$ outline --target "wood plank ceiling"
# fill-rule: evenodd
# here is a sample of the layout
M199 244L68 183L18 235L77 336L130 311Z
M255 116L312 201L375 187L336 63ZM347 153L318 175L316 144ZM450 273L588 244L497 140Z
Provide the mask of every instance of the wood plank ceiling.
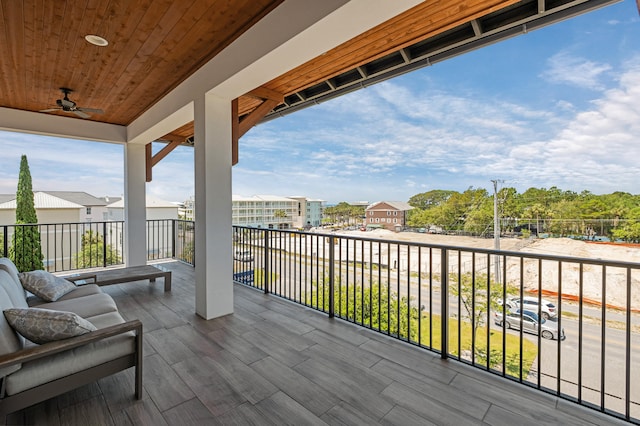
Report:
M284 0L148 0L140 1L118 0L0 0L0 106L22 110L33 111L56 107L56 100L62 98L59 87L66 87L75 91L68 97L80 106L104 110L104 114L92 114L91 120L123 125L127 125L280 4ZM110 42L107 48L88 44L83 37L95 33ZM75 115L55 110L52 114Z

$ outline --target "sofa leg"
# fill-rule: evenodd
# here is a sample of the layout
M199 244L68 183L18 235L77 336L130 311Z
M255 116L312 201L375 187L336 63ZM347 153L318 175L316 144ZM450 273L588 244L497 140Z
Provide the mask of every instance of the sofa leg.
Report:
M138 400L142 399L142 395L143 391L142 386L142 367L143 369L142 363L143 363L142 324L137 331L136 338L136 356L135 379L135 396Z

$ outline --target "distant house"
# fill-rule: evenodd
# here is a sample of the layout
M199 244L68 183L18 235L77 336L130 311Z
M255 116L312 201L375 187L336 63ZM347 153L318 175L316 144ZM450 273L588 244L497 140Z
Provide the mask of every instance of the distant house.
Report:
M71 223L105 221L107 215L106 202L85 192L57 191L38 191L34 193L34 203L39 223L43 224L52 223ZM7 225L15 224L15 220L16 198L15 194L0 194L0 224Z
M107 203L101 198L96 197L85 192L75 191L42 191L45 193L50 195L82 206L84 208L80 211L79 222L100 222L108 220Z
M146 219L149 220L174 219L178 219L178 213L179 205L147 195L146 198ZM124 199L115 197L107 197L107 199L113 201L107 205L108 215L108 220L113 221L124 221Z
M173 220L178 219L178 213L179 205L147 195L146 200L147 236L149 247L148 256L155 258L169 256L171 256L172 251L173 229ZM105 197L113 202L107 205L109 221L124 221L124 199L115 197ZM123 228L118 228L111 237L122 245L123 237Z
M104 221L107 214L106 203L102 200L84 192L54 191L35 191L34 196L34 204L38 221L40 225L41 245L46 252L55 254L55 256L45 260L45 267L55 270L69 266L73 261L72 256L81 249L82 235L90 230L101 234L103 228L90 225ZM14 225L16 212L16 194L1 194L0 199L0 225ZM7 227L7 243L10 243L14 231L12 227Z
M394 231L398 231L403 230L406 224L407 214L409 210L414 208L407 203L396 201L383 201L370 204L365 211L365 225L369 228L382 228Z

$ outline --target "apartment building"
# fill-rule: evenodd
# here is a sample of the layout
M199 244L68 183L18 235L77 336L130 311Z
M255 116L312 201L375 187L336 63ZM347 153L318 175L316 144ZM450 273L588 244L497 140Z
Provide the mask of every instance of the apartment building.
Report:
M302 229L321 225L325 201L300 196L284 197L269 195L256 195L248 197L233 194L232 201L233 208L232 219L232 225L268 228L273 229Z
M248 197L234 195L232 198L232 222L234 225L266 228L273 229L289 229L294 228L294 221L298 215L298 201L290 198L270 195L256 195Z
M325 201L317 199L311 199L301 196L292 196L287 198L297 201L297 213L294 219L293 224L294 227L300 229L307 229L320 226L322 221L324 209Z

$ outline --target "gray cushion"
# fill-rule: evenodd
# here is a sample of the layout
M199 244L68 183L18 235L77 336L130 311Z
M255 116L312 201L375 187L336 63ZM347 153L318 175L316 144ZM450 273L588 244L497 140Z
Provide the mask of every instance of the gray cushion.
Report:
M22 287L18 277L19 272L17 268L11 259L4 257L0 259L0 269L7 271L14 280L16 284L20 287Z
M113 299L107 293L99 293L78 298L66 300L59 300L55 302L50 302L37 306L41 308L75 313L84 318L85 318L110 312L117 312L117 307Z
M135 352L135 335L130 332L105 339L67 351L23 364L23 368L7 377L6 384L6 391L9 396L33 387L104 363ZM89 319L100 328L125 322L116 311Z
M16 331L29 340L38 344L75 337L97 329L94 325L76 314L70 312L56 311L46 309L34 308L11 308L3 311L5 317L8 322Z
M43 270L35 270L37 271L23 272L18 275L23 287L30 292L46 301L53 302L68 293L76 289L75 284L69 281Z
M59 298L56 302L59 302L95 294L101 293L100 287L95 284L87 284L85 285L77 286L74 290L70 292ZM27 297L27 302L30 307L35 307L47 303L44 299L34 295Z
M16 332L5 319L4 315L0 315L0 356L9 354L21 350L24 346L24 338L20 336ZM0 286L0 310L8 309L13 307L11 301L4 288L5 287ZM13 366L2 368L0 368L0 377L4 376L20 369L21 365L18 364ZM9 280L11 279L5 271L0 271L0 280Z
M0 286L4 288L10 300L13 307L27 307L26 297L26 293L19 281L15 281L14 280L9 272L5 269L0 269L0 273L2 276L0 279ZM17 280L17 274L15 279Z

